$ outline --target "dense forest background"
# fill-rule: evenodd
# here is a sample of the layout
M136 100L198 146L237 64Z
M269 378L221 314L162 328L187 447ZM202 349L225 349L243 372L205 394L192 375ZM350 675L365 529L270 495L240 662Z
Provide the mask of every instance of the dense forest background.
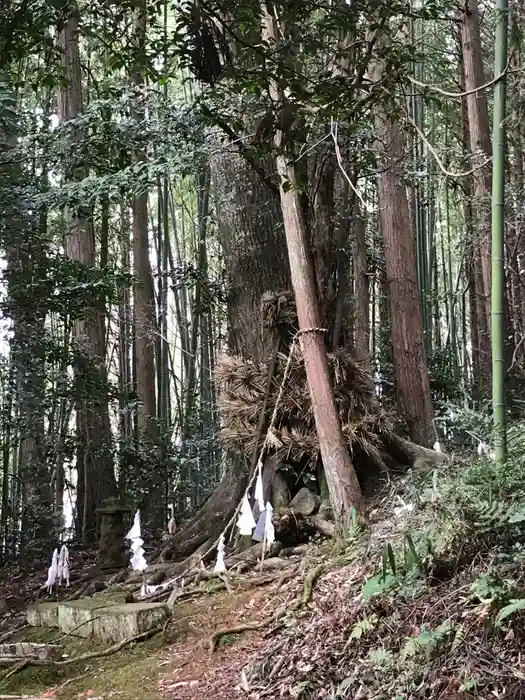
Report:
M491 432L491 226L493 93L501 84L507 87L504 231L504 343L501 349L508 416L520 419L525 356L524 93L521 59L525 6L512 0L509 10L509 53L499 74L494 68L496 9L492 2L320 0L260 4L251 0L177 2L139 0L78 2L7 0L0 9L0 242L3 262L0 382L0 557L29 559L51 551L57 538L73 538L88 546L97 539L97 507L114 495L141 508L148 535L159 536L171 512L181 528L184 553L208 540L234 510L265 432L298 324L285 233L290 197L305 224L322 329L343 430L362 485L374 469L414 463L407 456L415 447L483 450ZM313 427L300 359L295 358L290 386L272 436L274 497L278 475L289 491L319 476L319 447Z

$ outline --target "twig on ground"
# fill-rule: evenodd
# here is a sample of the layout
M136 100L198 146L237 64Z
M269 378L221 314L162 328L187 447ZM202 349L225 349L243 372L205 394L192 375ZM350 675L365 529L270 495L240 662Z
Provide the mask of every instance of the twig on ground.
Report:
M97 658L107 657L119 651L134 642L142 641L163 631L164 626L159 626L152 629L125 639L103 650L95 652L89 652L79 656L58 661L37 659L24 659L24 665L63 667L73 664L82 662ZM15 673L21 668L18 668L11 673Z
M24 659L19 662L14 665L15 666L10 666L2 677L2 680L6 680L24 668L28 665L28 659Z
M61 691L69 685L81 680L91 675L91 668L90 670L78 676L73 677L66 680L60 685L53 690L57 693Z

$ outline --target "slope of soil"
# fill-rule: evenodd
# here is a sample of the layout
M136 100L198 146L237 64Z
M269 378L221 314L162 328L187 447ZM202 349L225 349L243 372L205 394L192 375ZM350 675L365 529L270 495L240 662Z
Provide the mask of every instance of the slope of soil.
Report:
M408 477L390 486L373 505L368 529L350 528L344 541L312 545L300 561L291 562L286 577L279 571L246 589L246 579L230 571L222 591L207 581L196 598L179 603L165 633L109 657L63 669L23 668L0 681L0 694L68 698L95 697L128 700L178 700L292 698L299 700L477 700L525 698L525 664L522 660L525 629L525 464L499 474L493 465L480 462L468 466L460 465L418 477ZM84 649L85 640L62 639L72 657Z

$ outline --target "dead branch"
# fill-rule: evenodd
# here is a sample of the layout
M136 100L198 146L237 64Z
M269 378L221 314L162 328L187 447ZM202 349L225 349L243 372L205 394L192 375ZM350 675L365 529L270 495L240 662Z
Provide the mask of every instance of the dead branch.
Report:
M58 661L37 659L20 659L16 660L19 664L20 668L13 669L12 673L15 673L22 668L21 664L35 666L44 666L63 667L97 658L103 658L114 654L133 643L145 640L163 631L164 626L159 626L150 630L127 638L103 650L95 652L89 652L79 656Z

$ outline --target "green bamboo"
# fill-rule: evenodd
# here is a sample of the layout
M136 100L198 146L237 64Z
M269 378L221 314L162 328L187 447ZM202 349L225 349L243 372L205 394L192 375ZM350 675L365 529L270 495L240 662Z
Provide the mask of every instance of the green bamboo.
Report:
M504 208L505 186L505 126L506 102L506 81L504 76L507 60L508 26L508 0L496 0L495 59L494 76L502 76L496 84L494 96L493 135L492 217L492 308L491 312L492 334L492 371L493 379L492 394L495 459L498 466L504 467L506 462L506 423L504 381L505 377L505 331L504 308L505 281L504 268Z

